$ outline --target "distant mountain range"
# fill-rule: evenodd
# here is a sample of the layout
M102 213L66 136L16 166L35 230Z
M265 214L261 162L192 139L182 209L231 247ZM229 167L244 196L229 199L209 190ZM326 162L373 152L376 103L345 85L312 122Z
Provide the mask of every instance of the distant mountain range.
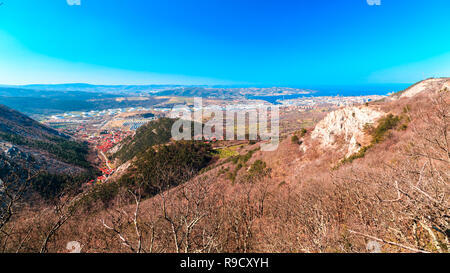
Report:
M402 90L408 86L404 85L376 85L335 87L331 86L304 89L291 87L263 87L213 86L200 85L196 86L172 85L95 85L80 83L70 84L38 84L18 86L10 86L0 85L0 101L5 105L29 115L42 115L57 114L70 111L84 111L134 107L151 107L167 100L167 98L154 98L175 96L182 97L198 97L227 100L240 99L255 99L273 102L278 99L291 98L308 95L319 96L334 96L338 95L351 96L385 94ZM147 97L147 100L117 100L118 97Z
M1 103L9 107L29 115L39 114L44 115L61 113L71 111L82 111L99 110L119 108L136 107L150 107L163 101L166 99L159 99L149 96L147 100L134 101L132 100L117 100L118 97L122 97L124 95L103 92L99 91L95 92L91 91L61 90L55 90L29 89L26 87L0 87L0 99Z
M151 107L167 100L167 98L154 98L157 97L175 96L188 97L202 97L226 99L243 98L237 89L232 89L197 87L190 87L175 85L123 85L113 86L81 84L58 84L56 85L37 85L15 86L0 86L0 99L1 103L9 107L30 115L44 115L55 114L72 111L84 111L136 107ZM146 97L146 100L116 100L120 97Z
M193 86L173 85L96 85L81 83L70 83L68 84L36 84L17 86L2 86L9 88L17 88L29 90L50 91L78 91L95 93L118 94L150 93L157 93L169 89L179 89L185 87L191 87ZM205 86L195 86L198 87L207 87Z

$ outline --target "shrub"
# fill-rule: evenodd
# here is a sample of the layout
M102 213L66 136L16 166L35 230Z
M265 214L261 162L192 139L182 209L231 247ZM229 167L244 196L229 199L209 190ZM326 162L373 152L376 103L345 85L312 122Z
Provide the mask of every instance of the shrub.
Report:
M395 116L392 114L390 114L385 117L381 118L378 125L373 131L371 135L372 135L372 144L376 144L382 142L384 139L387 132L392 129L396 127L399 123L401 119L399 116Z
M409 105L406 105L403 109L403 113L405 113L405 114L410 112L411 108Z
M62 194L75 194L79 193L81 188L82 184L89 180L94 178L97 175L92 171L90 171L85 173L78 175L53 174L49 173L42 173L32 180L32 186L35 191L42 197L46 200L51 200L58 197Z
M227 158L238 155L239 153L235 150L231 148L222 148L224 149L219 149L218 151L220 159L221 158Z
M350 163L359 158L363 158L364 157L366 152L373 146L371 145L367 146L365 146L361 148L358 152L348 157L341 161L342 164Z
M219 176L224 174L228 172L229 172L229 168L225 168L223 167L219 170L218 174Z
M236 167L235 168L228 176L228 178L234 182L240 169L242 169L250 159L257 150L259 150L259 148L256 149L248 151L245 155L240 155L232 157L231 160Z
M359 158L363 158L368 150L376 144L381 143L385 138L388 131L397 127L400 122L402 118L398 116L394 116L393 114L390 114L385 117L381 118L378 123L377 127L374 128L371 124L365 124L363 130L372 136L371 144L367 146L362 147L358 152L348 157L343 159L336 167L337 169L340 165L350 163ZM406 124L402 124L399 129L406 130L407 126Z
M302 128L300 132L300 137L304 137L307 133L307 130L304 128Z
M260 160L257 160L250 166L247 177L249 179L255 179L263 177L269 174L270 171L271 170L266 167L266 163L265 162Z
M120 185L118 183L112 182L114 183L108 183L95 186L93 190L90 194L89 196L90 202L85 203L87 204L91 204L96 201L98 200L102 202L102 203L105 208L109 207L111 203L115 198L118 194L120 189Z
M235 164L235 165L239 163L245 164L253 155L259 148L256 149L248 151L245 155L238 155L233 157L232 160L233 164Z

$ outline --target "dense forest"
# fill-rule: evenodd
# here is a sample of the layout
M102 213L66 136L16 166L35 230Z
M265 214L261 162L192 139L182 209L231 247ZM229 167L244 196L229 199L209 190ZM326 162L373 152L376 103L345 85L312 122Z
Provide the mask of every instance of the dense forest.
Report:
M86 197L92 201L101 200L104 205L108 205L121 191L127 191L132 190L139 191L141 196L144 198L152 197L160 192L182 184L198 174L200 171L209 165L214 157L215 153L211 145L198 141L179 141L167 145L155 146L139 154L139 160L135 161L129 169L128 172L117 181L107 184L101 185L94 190L91 195Z
M176 119L166 118L162 118L150 122L139 128L136 132L135 137L130 137L124 141L122 146L119 151L112 155L112 159L117 159L121 162L125 162L132 159L139 154L145 152L149 148L155 145L163 144L167 143L171 140L172 136L171 132L173 124L175 123ZM193 131L195 127L194 122L192 122L191 127L191 135L193 135Z
M135 162L131 172L125 179L132 178L133 183L141 183L146 193L153 195L164 189L176 186L196 175L201 169L205 168L212 159L214 151L210 144L206 144L202 142L188 141L183 141L164 146L156 147L148 150L142 154L138 161Z
M0 138L13 144L18 145L24 146L48 152L64 162L85 168L88 168L92 165L87 161L86 157L89 151L87 143L82 143L62 138L54 137L50 137L46 140L36 140L28 138L23 137L19 135L3 133L0 132Z
M162 119L155 120L148 123L138 129L134 138L129 138L124 141L124 144L118 152L113 155L114 159L118 158L121 162L125 162L133 158L140 153L143 152L150 147L154 145L163 144L169 142L171 138L171 128L175 121L174 119L166 118L160 118Z

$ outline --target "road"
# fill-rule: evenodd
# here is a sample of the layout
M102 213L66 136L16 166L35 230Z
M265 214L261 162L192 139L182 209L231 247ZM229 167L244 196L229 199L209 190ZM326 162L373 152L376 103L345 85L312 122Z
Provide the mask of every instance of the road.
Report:
M100 150L100 154L103 156L104 160L105 161L107 166L109 169L113 169L110 164L108 159L104 153L102 153L104 152Z

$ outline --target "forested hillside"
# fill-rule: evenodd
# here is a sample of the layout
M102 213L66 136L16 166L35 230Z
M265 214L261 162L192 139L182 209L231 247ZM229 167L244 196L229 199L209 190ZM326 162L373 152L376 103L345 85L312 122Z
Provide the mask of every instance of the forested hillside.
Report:
M169 142L172 137L171 133L172 127L176 120L177 119L165 118L160 118L160 119L152 121L144 125L137 130L135 135L124 140L120 147L118 151L112 155L112 159L117 159L122 163L132 159L141 153L146 152L150 148L156 145L165 144ZM191 127L191 134L193 137L194 128L195 126L193 121Z
M68 187L74 187L75 184L79 187L81 183L93 176L96 173L87 158L89 151L87 143L77 142L66 135L62 134L55 130L43 125L28 117L20 113L0 104L0 162L1 166L0 179L6 182L20 183L27 181L33 184L33 189L47 198L53 198L64 189Z
M134 137L131 137L125 140L119 151L114 154L113 157L118 159L122 162L125 162L133 158L138 154L144 152L148 149L155 145L164 144L170 141L171 137L171 128L175 121L174 119L166 118L160 118L162 119L155 120L148 123L138 129Z

